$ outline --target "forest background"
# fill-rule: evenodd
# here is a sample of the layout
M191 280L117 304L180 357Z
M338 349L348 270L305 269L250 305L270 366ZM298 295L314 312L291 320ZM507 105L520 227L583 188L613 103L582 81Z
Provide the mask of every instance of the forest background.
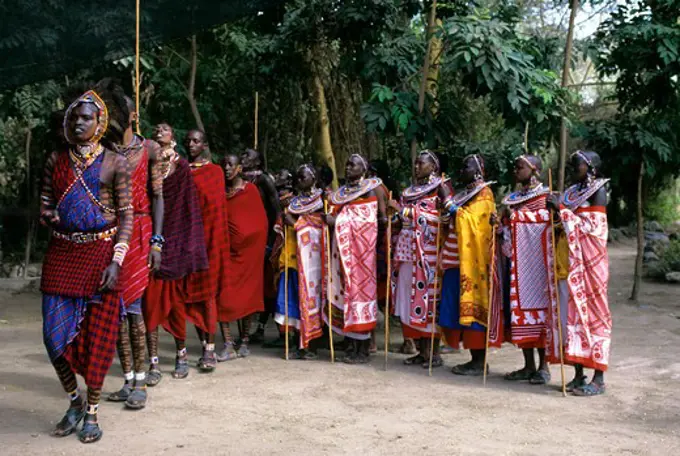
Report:
M159 33L142 35L139 85L141 130L145 135L160 121L174 126L180 143L186 130L197 127L208 133L214 158L255 146L265 155L268 169L292 168L307 161L329 165L342 178L346 157L355 152L386 161L391 177L403 187L410 181L410 163L417 149L429 147L446 157L446 170L455 180L461 157L474 152L485 156L488 177L507 190L512 183L512 160L524 151L541 156L555 176L555 187L563 182L559 159L579 147L596 151L603 157L603 174L611 178L609 215L612 226L627 226L646 217L667 225L680 219L677 179L680 169L680 0L488 0L466 1L373 0L298 0L247 2L181 2L141 0L142 29ZM110 76L120 79L132 96L135 83L134 2L104 2L98 7L45 0L7 1L1 8L5 23L0 33L0 55L36 55L32 72L4 63L0 85L0 276L42 256L47 234L37 228L39 183L45 154L52 149L53 132L60 127L61 118L53 113L65 107L70 86ZM227 4L232 8L222 24L195 21L182 30L182 18L198 5ZM54 52L65 32L75 37L68 52L81 53L78 63L68 66L39 61ZM61 16L81 20L86 39L78 37L79 29L60 31L43 25ZM96 42L117 40L125 43L118 50L92 55ZM161 25L160 17L176 19Z

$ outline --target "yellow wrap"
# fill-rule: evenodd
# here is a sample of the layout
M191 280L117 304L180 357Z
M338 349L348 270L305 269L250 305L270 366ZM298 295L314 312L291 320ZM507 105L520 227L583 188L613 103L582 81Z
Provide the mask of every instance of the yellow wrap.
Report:
M286 257L288 267L297 270L297 236L295 227L285 226L286 234L286 242L281 251L279 258L279 269L282 273L286 264Z
M491 260L491 244L492 228L489 222L490 216L495 210L495 203L492 191L487 187L457 211L456 216L456 225L460 262L460 325L469 326L475 322L486 327L489 307L488 298L488 273Z
M568 278L569 270L569 248L565 232L561 229L558 229L556 236L557 238L555 250L555 258L558 280L565 280Z

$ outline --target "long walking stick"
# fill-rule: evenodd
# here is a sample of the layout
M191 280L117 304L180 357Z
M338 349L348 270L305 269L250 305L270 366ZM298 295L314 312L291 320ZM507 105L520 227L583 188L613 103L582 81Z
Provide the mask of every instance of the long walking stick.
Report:
M333 337L332 318L332 302L331 295L332 297L331 282L331 270L330 231L327 223L325 227L326 243L327 267L327 283L328 319L329 341L331 358L331 362L335 363L335 358ZM327 201L324 201L324 213L328 215Z
M432 303L432 328L429 359L429 376L432 376L432 368L434 352L434 345L436 329L437 297L438 299L438 277L439 261L440 245L441 223L441 219L438 214L437 226L436 247L435 267L434 288L434 295Z
M390 338L390 330L389 326L391 310L390 302L391 284L391 242L392 218L388 217L386 236L387 247L386 251L387 257L387 280L386 287L385 310L384 314L385 318L384 365L384 370L387 370L388 357ZM392 193L390 190L389 195L389 201L392 201Z
M556 258L557 258L554 221L551 210L550 224L551 222L551 236L553 256L553 273L554 287L556 294L558 329L558 337L560 356L561 379L562 389L562 394L565 398L567 396L566 387L564 361L564 354L563 341L561 317L560 295L558 286L557 271ZM551 170L549 168L549 190L551 194L553 189L552 174Z
M487 375L488 371L487 359L489 347L490 334L491 318L494 295L494 286L495 266L496 235L495 226L492 226L491 249L491 256L489 276L488 304L485 348L483 372L483 386L486 386Z
M288 230L285 224L285 219L283 224L284 242L283 250L284 258L284 310L285 314L284 318L285 348L285 360L289 360L289 308L288 285L288 259L287 250Z

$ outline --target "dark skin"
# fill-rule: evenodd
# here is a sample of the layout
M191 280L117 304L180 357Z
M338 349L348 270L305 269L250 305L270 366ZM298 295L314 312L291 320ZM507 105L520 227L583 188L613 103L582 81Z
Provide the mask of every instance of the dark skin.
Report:
M224 167L226 184L228 188L239 188L244 185L244 181L241 176L242 168L239 157L234 155L230 155L226 157Z
M174 140L174 131L171 126L166 123L162 123L157 125L154 129L153 136L157 143L161 146L161 150L163 150L171 147ZM172 164L168 176L173 174L176 167L175 164Z
M253 179L253 183L258 187L267 215L269 228L267 245L270 249L275 239L275 235L273 228L280 213L281 209L277 190L273 180L265 173L263 173ZM241 156L241 165L244 172L261 170L262 164L260 154L256 151L249 149L244 152Z
M572 182L579 184L585 184L588 178L589 167L585 160L578 155L574 155L569 162L569 169ZM554 212L555 217L559 219L561 201L562 197L560 193L554 192L548 196L546 203L548 209ZM587 201L593 206L607 206L607 197L606 188L603 186L593 195ZM580 364L575 364L575 374L574 379L569 383L574 384L578 384L584 376L584 367ZM599 385L604 385L604 372L600 370L595 370L593 376L592 383Z
M298 170L296 174L296 180L298 193L302 195L309 195L316 184L316 176L308 168L304 167ZM284 223L288 226L294 226L296 222L297 218L295 215L291 214L286 211L284 215Z
M417 184L425 184L431 175L439 172L437 165L429 155L421 154L417 158L414 164L414 176L415 174ZM451 193L448 187L441 184L438 190L438 195L441 201L448 199ZM389 207L399 213L403 208L395 201L393 200L389 202Z
M185 138L184 145L189 155L189 161L192 163L210 162L211 160L208 141L205 135L202 131L194 129L188 132ZM200 340L208 344L214 344L215 337L214 334L205 333L196 326L196 330Z
M153 233L155 235L162 235L164 207L164 201L162 193L152 192L151 196ZM132 142L135 136L133 126L136 122L137 118L137 113L131 109L128 125L123 137L124 145L129 146ZM157 143L153 142L148 149L148 165L151 170L152 174L156 169L160 147ZM151 250L149 254L148 265L151 271L155 272L160 269L161 261L161 252ZM133 155L127 157L129 168L131 174L137 167L142 155L141 152Z
M354 184L360 181L362 177L364 177L367 171L362 160L352 155L346 162L345 173L347 184ZM386 201L378 197L376 190L372 190L363 195L361 199L376 197L378 202L378 221L386 220ZM335 216L329 214L324 217L327 224L331 227L335 225Z

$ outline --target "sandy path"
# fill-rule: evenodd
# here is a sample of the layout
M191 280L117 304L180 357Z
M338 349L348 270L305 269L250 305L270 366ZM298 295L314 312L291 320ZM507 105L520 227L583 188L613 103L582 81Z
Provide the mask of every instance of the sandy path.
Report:
M158 388L151 389L148 408L140 412L125 411L117 404L103 403L99 418L106 435L96 447L81 445L74 436L58 440L48 435L67 403L42 346L39 295L0 296L0 338L0 455L88 454L94 450L117 454L235 454L244 455L411 454L420 452L432 455L680 454L680 348L680 287L646 284L640 309L627 303L634 251L628 245L611 248L612 278L610 292L615 321L613 362L608 377L608 395L597 398L562 398L558 392L559 366L552 369L553 383L548 388L506 383L499 375L521 365L521 352L509 346L490 354L491 374L487 388L481 387L481 379L453 377L445 366L428 379L426 370L402 366L400 355L391 354L387 373L382 370L382 358L376 357L369 366L332 365L327 362L284 362L275 353L255 350L251 358L220 365L213 375L201 375L193 369L187 381L174 381L167 374ZM166 333L162 339L163 370L169 371L174 346ZM109 392L120 386L119 366L115 364L104 388ZM447 366L467 360L465 353L446 355ZM194 360L199 354L194 340L190 350Z

